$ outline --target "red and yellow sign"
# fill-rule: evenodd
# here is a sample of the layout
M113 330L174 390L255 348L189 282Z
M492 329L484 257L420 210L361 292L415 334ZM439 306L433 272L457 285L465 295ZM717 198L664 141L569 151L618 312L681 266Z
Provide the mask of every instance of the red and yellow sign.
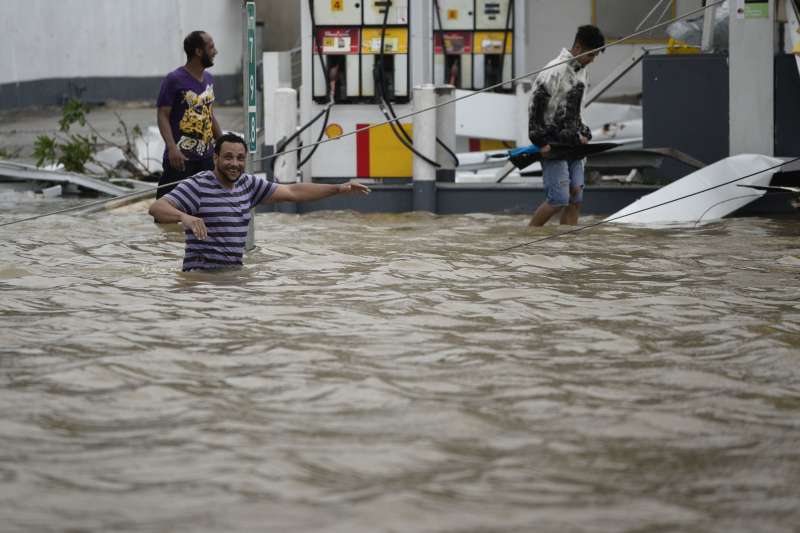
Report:
M434 54L471 54L473 45L473 32L467 32L449 31L447 32L438 32L434 34Z
M360 36L359 30L348 28L321 28L317 30L316 39L314 43L314 53L319 54L318 45L321 45L323 54L357 54L359 50Z
M356 124L357 164L357 177L362 178L408 178L412 176L412 153L397 139L388 123L367 130L370 124ZM413 132L411 124L399 124L411 137Z

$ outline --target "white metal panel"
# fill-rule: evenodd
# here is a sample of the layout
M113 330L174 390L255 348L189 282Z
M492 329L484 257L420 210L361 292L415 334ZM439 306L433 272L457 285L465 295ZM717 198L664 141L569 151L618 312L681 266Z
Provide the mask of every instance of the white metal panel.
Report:
M274 134L274 130L271 126L275 116L275 102L274 93L277 88L291 86L291 57L289 52L263 52L262 58L263 112L264 143L268 145L274 145L276 141Z
M373 75L373 67L376 55L361 55L361 78L362 96L375 96L375 87Z
M361 25L361 0L314 0L314 18L317 25ZM300 0L305 2L308 0Z
M446 30L472 30L474 27L474 0L438 0L439 14L434 13L434 28L437 30L441 29ZM434 10L436 9L434 4Z
M506 54L504 58L503 73L502 82L509 82L513 77L513 71L512 54ZM512 89L511 84L502 86L505 89Z
M364 25L379 25L383 24L385 13L385 7L387 0L364 0ZM392 6L389 10L387 24L398 25L408 25L408 0L392 0Z
M769 12L766 18L729 17L729 33L730 37L729 70L730 154L751 153L772 155L774 151L774 65L775 3L771 1L768 5Z
M443 85L445 82L445 56L442 54L436 54L434 57L434 84L439 85Z
M325 79L325 77L319 57L315 53L313 56L313 63L312 67L314 71L313 90L313 97L323 97L327 95L327 89ZM323 62L326 60L323 56Z
M0 7L0 84L13 83L43 79L109 77L161 77L186 62L181 42L189 32L198 28L207 31L212 36L219 51L212 72L215 76L234 74L242 70L242 14L239 8L218 0L195 0L189 8L184 0L139 0L135 2L110 2L102 0L1 0Z
M702 223L717 220L762 196L764 191L739 187L738 185L768 185L776 170L768 172L758 172L779 164L782 160L762 155L743 154L721 160L667 185L633 203L608 217L606 221L619 223L640 224ZM735 183L730 181L736 178L743 178L748 175L752 176Z
M409 94L408 81L408 56L405 54L398 54L394 56L394 84L395 96L406 96Z
M474 65L473 85L472 85L474 89L481 89L486 87L485 78L485 55L480 54L474 56Z
M313 157L307 163L313 177L337 177L352 178L356 176L357 170L357 135L342 136L337 140L321 144ZM355 131L358 124L377 124L385 122L385 118L375 105L339 105L332 108L329 123L339 125L346 134ZM309 128L309 139L316 140L323 122L319 121ZM409 104L395 105L395 110L399 116L408 114L412 111ZM308 152L304 150L300 157L304 156ZM315 110L322 109L318 105ZM328 140L326 136L322 138Z
M346 58L346 92L347 96L354 97L359 96L359 55L348 55Z
M514 141L517 137L517 126L514 118L517 110L516 96L491 92L483 93L473 93L472 91L456 90L456 99L471 94L470 98L465 98L456 102L456 135L475 138L494 139Z
M462 85L466 86L471 88L472 72L472 55L466 54L461 56L461 81Z
M510 2L510 0L476 0L476 28L478 31L487 30L501 30L506 28L507 19ZM513 29L513 15L508 21L509 29Z

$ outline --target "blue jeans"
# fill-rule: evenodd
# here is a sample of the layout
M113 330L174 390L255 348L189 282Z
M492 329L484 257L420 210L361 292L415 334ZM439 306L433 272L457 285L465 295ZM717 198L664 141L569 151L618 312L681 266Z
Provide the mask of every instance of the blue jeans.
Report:
M571 204L581 204L583 197L583 190L585 185L584 164L583 160L554 160L542 159L543 181L547 203L554 207L561 207ZM578 188L577 194L570 196L570 189Z

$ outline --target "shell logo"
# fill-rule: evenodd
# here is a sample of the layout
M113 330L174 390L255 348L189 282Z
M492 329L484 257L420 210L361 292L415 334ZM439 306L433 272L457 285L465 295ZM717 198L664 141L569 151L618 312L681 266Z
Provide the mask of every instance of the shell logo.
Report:
M325 130L326 136L330 139L334 139L339 137L343 134L343 130L341 125L335 123L327 126Z

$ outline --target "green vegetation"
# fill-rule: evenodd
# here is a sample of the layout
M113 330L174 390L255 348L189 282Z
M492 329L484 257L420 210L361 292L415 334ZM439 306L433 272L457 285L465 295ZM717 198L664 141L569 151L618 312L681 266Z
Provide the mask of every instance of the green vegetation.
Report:
M71 98L63 107L58 133L51 135L39 135L35 141L33 155L36 159L38 167L48 164L63 165L65 171L88 174L87 165L91 164L102 169L104 176L108 177L122 170L136 178L140 178L149 174L145 164L136 156L135 141L142 136L141 128L137 125L130 129L116 113L119 124L117 132L124 135L125 142L120 144L104 137L95 129L87 118L90 110L83 102ZM124 159L115 169L94 158L98 151L110 147L121 149ZM88 134L72 133L71 129L76 125L89 130Z

